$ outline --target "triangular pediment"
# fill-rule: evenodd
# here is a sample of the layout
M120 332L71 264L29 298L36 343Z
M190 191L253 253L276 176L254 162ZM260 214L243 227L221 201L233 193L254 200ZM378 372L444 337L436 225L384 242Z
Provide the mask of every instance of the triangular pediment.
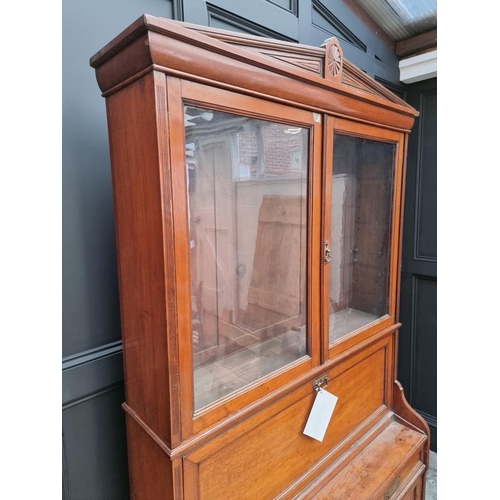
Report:
M342 83L345 85L361 91L366 92L379 97L387 99L392 102L405 106L408 106L408 104L392 92L369 76L349 61L344 59Z
M260 50L259 52L270 57L272 57L278 60L306 70L322 76L323 70L322 58L314 58L310 56L301 56L298 54L292 54L269 51L264 50Z
M265 56L322 77L332 79L329 69L329 45L320 48L291 42L287 42L251 35L236 33L224 30L198 26L182 23L187 27L224 42ZM348 60L341 58L342 69L338 75L338 82L357 92L363 92L406 107L410 107L407 103L381 84L369 76Z
M208 27L177 21L168 20L168 24L180 26L224 43L284 64L289 67L298 78L301 74L296 71L305 71L342 87L362 98L375 97L380 105L385 101L414 111L412 107L386 87L369 76L348 60L343 58L343 49L335 37L328 39L322 47L317 47L291 42ZM148 29L157 29L152 21L155 18L148 18ZM281 66L281 72L285 68ZM311 83L315 80L311 79Z

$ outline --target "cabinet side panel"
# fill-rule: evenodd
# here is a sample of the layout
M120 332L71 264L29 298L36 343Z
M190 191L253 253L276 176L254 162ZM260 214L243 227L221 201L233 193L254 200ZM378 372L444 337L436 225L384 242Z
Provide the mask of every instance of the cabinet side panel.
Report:
M149 74L107 99L107 103L113 182L117 239L122 327L127 403L151 429L170 445L169 388L168 378L164 256L162 224L162 197L157 140L157 123L153 74Z
M131 500L142 500L169 499L174 498L173 482L173 465L170 459L165 453L141 427L133 418L127 415L127 429L131 495Z

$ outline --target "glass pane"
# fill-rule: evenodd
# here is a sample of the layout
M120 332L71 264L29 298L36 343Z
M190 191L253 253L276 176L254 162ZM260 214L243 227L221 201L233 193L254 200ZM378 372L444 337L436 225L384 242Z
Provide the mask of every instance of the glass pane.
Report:
M391 235L391 215L395 145L376 141L335 134L334 141L334 158L332 192L332 215L330 289L330 343L367 325L388 313L389 297L389 254Z
M196 410L212 403L295 361L306 354L306 268L308 129L291 126L185 105L185 126L191 253L190 257L193 349L194 355L194 397Z

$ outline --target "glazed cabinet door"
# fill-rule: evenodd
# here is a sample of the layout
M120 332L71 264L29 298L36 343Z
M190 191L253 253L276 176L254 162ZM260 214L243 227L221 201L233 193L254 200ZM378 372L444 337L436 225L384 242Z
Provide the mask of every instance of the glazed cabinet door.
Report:
M326 156L324 244L325 250L323 281L323 291L325 350L331 356L394 323L396 316L397 264L399 257L398 231L400 218L401 187L404 134L339 119L329 118L325 140Z
M317 295L319 290L320 225L319 220L321 190L318 182L321 176L321 115L171 78L169 103L180 107L174 115L182 116L184 121L170 124L172 130L176 130L182 147L173 152L172 168L182 171L182 179L175 185L177 200L176 209L185 213L181 247L189 250L180 254L184 260L178 268L189 287L182 290L178 299L185 307L179 327L179 346L183 362L180 368L182 386L192 389L183 393L185 435L196 433L309 370L319 363L319 339Z

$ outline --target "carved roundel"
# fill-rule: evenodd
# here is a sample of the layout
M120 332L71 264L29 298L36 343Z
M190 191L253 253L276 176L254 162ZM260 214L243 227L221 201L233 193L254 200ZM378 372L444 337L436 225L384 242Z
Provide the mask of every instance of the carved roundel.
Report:
M336 37L333 37L325 41L325 53L324 76L325 79L339 83L342 83L343 51Z
M338 46L334 44L330 45L329 69L331 73L335 78L340 72L342 63L342 57Z

